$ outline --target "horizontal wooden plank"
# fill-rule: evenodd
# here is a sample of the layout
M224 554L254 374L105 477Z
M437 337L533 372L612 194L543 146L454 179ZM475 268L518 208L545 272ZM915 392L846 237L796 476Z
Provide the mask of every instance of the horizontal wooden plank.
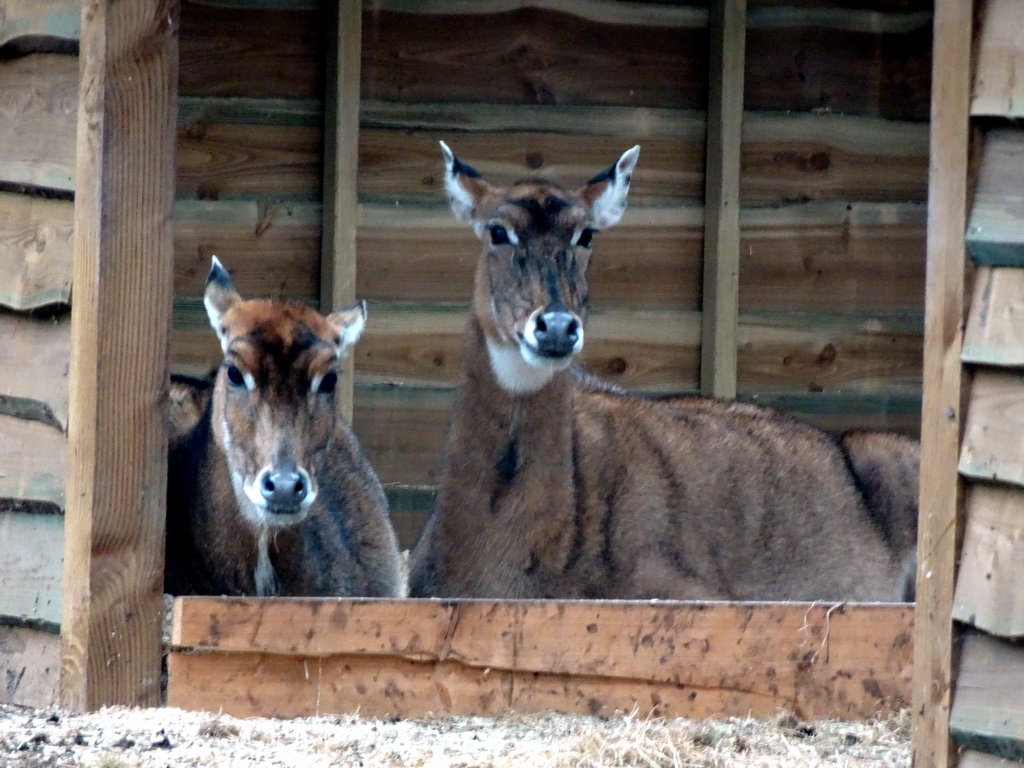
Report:
M974 82L972 91L971 114L977 116L1024 117L1024 85L1021 81L1019 73L1024 70L1024 49L1021 45L1020 31L1024 25L1024 6L1014 0L986 0L979 4L980 27L975 44Z
M0 703L39 708L49 708L58 704L60 661L60 640L59 635L24 627L0 626L0 674L6 685L0 685Z
M1005 637L1024 637L1024 577L1019 564L1024 561L1024 489L1014 486L976 482L969 486L966 499L966 522L963 536L953 608L953 618L972 625L989 633Z
M1024 486L1024 372L1002 371L986 369L976 371L971 389L961 450L959 468L961 474L981 480L995 480Z
M242 125L196 122L178 128L176 179L176 193L179 198L207 200L244 197L286 198L317 201L322 195L323 136L321 128L301 125Z
M924 271L924 205L914 204L862 204L830 203L742 209L740 297L743 311L922 312ZM474 269L481 246L469 231L440 206L374 205L361 205L357 243L360 267L357 273L357 295L372 301L464 302L470 296ZM620 225L599 234L590 271L592 306L603 308L699 310L703 228L702 210L697 207L637 207L631 207Z
M199 123L222 123L256 125L281 125L322 126L324 118L323 102L316 99L292 99L229 97L181 97L178 101L177 125L186 127Z
M77 42L80 32L81 5L80 0L48 0L44 4L34 0L0 0L0 48L19 41L47 38Z
M609 164L631 143L641 143L642 152L631 193L631 201L695 199L703 196L705 116L703 112L612 107L463 104L401 104L365 101L361 113L359 192L365 200L423 198L433 192L441 200L438 140L448 141L453 150L494 182L503 183L540 172L571 188L593 175L602 158ZM744 116L743 131L741 197L746 205L815 200L896 201L925 201L927 194L927 125L832 114L779 114L748 111Z
M388 500L391 521L396 533L400 550L412 550L417 540L424 521L436 499L437 491L436 486L418 486L390 484L384 487Z
M1024 329L1020 320L1024 315L1024 270L1016 268L982 266L977 269L961 355L963 362L997 366L1024 367Z
M275 295L312 302L319 296L321 224L322 207L319 203L263 202L252 200L222 201L197 201L177 200L174 211L175 289L176 296L202 297L213 254L217 256L229 271L241 295L248 297Z
M980 751L1003 758L1024 759L1024 702L1019 694L1024 681L1024 647L975 632L965 632L950 719L950 732L959 747Z
M1024 266L1024 224L1020 213L1024 208L1024 132L1017 129L996 129L985 133L974 196L967 229L966 240L969 253L976 263L997 266Z
M33 309L53 304L67 304L70 298L72 249L71 239L73 228L73 205L71 201L0 192L0 305L19 310Z
M605 20L577 17L568 22L558 10L517 5L513 7L487 6L491 19L460 15L455 5L443 13L421 13L416 6L375 7L364 14L363 95L368 98L388 101L622 105L696 109L706 105L707 57L706 29L693 26L633 23L625 17ZM756 109L808 111L817 108L840 112L925 120L928 115L931 31L927 15L901 16L899 30L874 28L863 30L830 28L804 9L784 19L765 12L748 31L748 62L745 89L747 103ZM462 34L467 24L473 24L476 35ZM683 14L689 8L668 11Z
M41 502L63 509L65 502L65 485L67 470L66 438L64 433L53 427L34 420L28 420L0 414L0 504L0 509L17 509L25 502Z
M74 190L74 179L79 62L77 57L54 54L35 54L0 62L0 182L65 190Z
M70 316L65 315L44 319L8 312L0 311L0 372L0 413L27 419L34 419L62 431L67 429L70 355Z
M0 616L59 624L61 616L61 588L64 532L63 515L18 512L14 511L0 511L0 540L5 543L0 549Z
M171 654L168 705L246 715L298 716L320 712L357 711L364 715L414 717L428 713L479 714L550 709L599 715L638 708L655 716L769 715L781 707L805 717L869 717L909 696L911 607L890 605L714 604L607 602L244 600L191 598L176 600L171 644L186 652Z
M182 96L212 96L322 99L324 91L324 47L323 20L318 10L305 8L231 7L185 0L182 4L179 52L179 89Z

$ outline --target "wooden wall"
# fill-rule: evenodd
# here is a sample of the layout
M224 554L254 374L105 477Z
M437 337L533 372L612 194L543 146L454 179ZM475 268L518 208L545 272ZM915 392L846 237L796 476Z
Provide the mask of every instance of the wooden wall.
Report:
M438 139L498 183L537 172L577 186L637 142L642 148L627 215L618 227L600 236L592 271L592 317L584 363L621 385L649 393L693 392L699 380L708 37L706 6L596 0L554 0L537 4L365 0L362 23L361 112L358 161L357 295L370 303L368 330L356 350L355 428L391 494L403 544L411 544L420 520L405 513L429 505L450 409L477 242L445 209ZM766 1L749 3L742 156L738 379L739 396L779 406L831 429L874 425L916 434L919 425L931 26L931 3L921 0L815 3ZM315 302L319 289L325 17L318 3L186 2L182 14L173 361L176 370L200 373L218 359L199 299L211 252L234 273L243 295L274 293Z
M0 676L0 701L46 706L56 701L59 672L59 630L67 448L73 207L78 70L77 43L80 10L77 2L56 0L39 9L27 0L0 0L0 387Z
M967 227L966 248L977 268L962 349L963 368L970 381L959 464L963 485L963 532L952 604L953 618L961 622L959 660L950 715L950 730L959 748L1024 761L1024 710L1018 694L1024 674L1024 571L1021 567L1024 537L1024 337L1019 313L1024 309L1024 133L1018 120L1024 115L1024 89L1013 75L1024 63L1024 43L1018 31L1024 22L1024 6L1013 0L988 0L978 3L974 85L970 111L980 152Z

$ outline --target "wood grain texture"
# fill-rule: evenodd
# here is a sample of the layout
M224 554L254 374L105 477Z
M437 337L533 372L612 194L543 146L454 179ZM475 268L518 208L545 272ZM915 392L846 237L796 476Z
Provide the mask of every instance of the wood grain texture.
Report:
M329 18L329 47L333 53L328 57L327 84L325 100L323 190L324 211L319 304L324 313L349 306L356 302L358 202L361 43L362 39L362 0L338 0ZM353 365L344 368L337 397L337 409L344 419L351 421L353 393Z
M0 467L4 468L0 474L0 509L19 509L23 502L40 502L58 509L64 509L66 500L66 482L68 462L68 447L64 433L52 426L36 421L0 414Z
M318 203L265 202L253 200L219 201L177 200L174 209L174 293L181 297L202 297L213 254L217 255L231 275L241 295L248 298L269 295L275 295L311 303L318 297L322 206Z
M88 0L83 5L81 93L78 124L72 355L68 444L69 460L61 647L61 705L78 711L109 705L153 705L160 701L160 656L167 433L162 409L168 379L167 352L173 278L172 218L179 8L178 0L147 0L129 3Z
M959 472L973 478L1011 483L1019 486L1024 485L1024 392L1024 373L1013 370L982 369L975 372L971 388L959 465Z
M0 311L0 372L0 413L39 421L62 432L67 429L70 355L70 319L67 314L47 319Z
M0 61L0 144L0 181L67 191L74 190L75 168L75 137L77 105L78 57L53 54L34 54L16 59Z
M967 232L967 244L970 255L977 263L996 266L1024 267L1024 226L1021 222L1021 212L1024 208L1024 133L1018 129L994 129L985 133Z
M836 609L827 606L605 602L251 600L199 599L176 600L172 644L180 649L170 660L168 704L184 708L293 717L307 714L359 710L363 715L414 717L428 713L477 714L554 710L598 715L635 709L654 716L767 715L782 707L802 716L868 717L903 700L908 689L912 610L907 606L851 605Z
M321 195L323 151L323 134L319 127L284 125L240 125L197 122L178 128L177 150L176 193L179 198L207 200L262 197L272 199L287 198L310 201L319 200Z
M443 200L440 157L436 142L443 139L487 177L500 183L540 172L573 189L604 163L610 163L632 144L641 143L642 151L630 197L632 206L644 201L694 200L703 198L705 120L703 112L640 108L467 104L388 104L364 100L360 146L359 193L366 202L377 200ZM741 198L746 205L833 200L874 201L924 201L927 193L927 125L832 114L779 114L747 111L743 115Z
M179 89L183 96L213 96L322 99L324 92L325 37L323 33L323 18L318 11L307 9L293 10L247 6L234 8L185 0L182 4Z
M69 201L0 192L0 305L18 310L33 309L53 304L67 304L70 299L72 254L73 203Z
M977 116L1024 117L1024 84L1019 75L1024 69L1024 49L1020 44L1020 32L1024 25L1024 7L1013 0L983 0L979 5L979 26L971 114Z
M1024 367L1024 326L1021 321L1024 316L1024 270L1017 268L979 267L975 274L973 291L961 358L966 362L996 366Z
M967 631L964 638L956 689L949 724L954 739L960 747L980 751L999 757L1019 760L1024 759L1024 708L1020 695L1021 686L1024 681L1024 654L1020 646L976 632Z
M9 44L46 38L69 41L77 41L80 31L80 0L49 0L43 4L35 0L0 0L0 48Z
M707 102L707 31L691 26L663 26L567 17L555 10L522 6L470 20L455 13L421 13L413 6L369 8L365 15L363 95L372 99L413 102L490 102L532 104L598 104L699 109ZM899 31L838 29L819 26L821 22L805 11L749 29L747 72L748 105L755 109L808 111L815 108L847 113L924 120L928 114L928 75L931 37L926 14ZM473 24L476 35L461 34L467 24Z
M0 511L0 538L5 544L0 550L0 615L30 622L46 622L59 626L61 615L61 588L64 520L63 515Z
M1019 565L1024 559L1024 493L1019 488L987 483L973 483L967 489L966 504L967 515L953 606L953 618L972 625L986 632L1004 637L1024 637L1024 576Z
M29 628L4 626L0 625L0 674L7 684L0 687L0 703L7 703L38 708L54 707L58 702L59 673L60 665L60 641L58 635Z
M746 0L717 0L709 6L710 53L705 188L705 226L702 297L700 392L706 396L735 398L737 385L737 331L739 308L740 214L740 174L743 104L743 82L746 22Z
M956 470L959 452L964 372L960 360L965 312L965 268L966 194L968 174L969 115L972 29L972 5L958 0L936 0L935 7L930 159L921 446L920 514L918 538L912 724L913 764L943 768L956 762L949 734L949 717L954 670L952 608L957 553L962 522L961 489Z
M919 314L923 309L925 206L917 204L863 204L825 203L768 208L745 208L740 212L741 236L740 299L743 311L786 310L812 312L870 313L875 312ZM360 264L356 295L372 301L463 302L471 295L473 269L481 247L471 233L440 206L372 205L362 205L358 241ZM703 236L702 213L700 207L654 207L630 206L621 224L598 235L590 271L591 303L596 308L670 309L695 310L700 306L700 277Z

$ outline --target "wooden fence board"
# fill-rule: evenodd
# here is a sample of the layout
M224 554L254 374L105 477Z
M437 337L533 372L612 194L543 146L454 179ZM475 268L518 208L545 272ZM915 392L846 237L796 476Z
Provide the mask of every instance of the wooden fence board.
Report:
M401 10L377 6L364 12L365 43L363 93L367 98L393 101L594 104L702 109L707 99L707 32L697 27L602 22L580 17L567 22L558 12L544 8L514 8L482 19L479 14L470 20L451 9L445 13L424 13L404 4ZM803 9L776 23L752 26L748 34L748 59L753 63L746 75L747 102L756 109L808 111L818 107L839 112L925 120L928 114L928 75L931 37L927 14L918 14L911 24L897 31L880 28L858 30L831 28ZM467 24L473 24L475 35L462 34ZM678 8L676 14L692 13L690 8Z
M1024 373L992 370L980 370L975 373L970 395L958 471L967 476L983 480L997 480L1018 485L1024 485Z
M78 93L78 57L53 54L34 54L0 62L0 139L0 181L69 191L74 189L75 167L75 140Z
M18 512L14 511L0 511L0 539L4 544L0 549L0 616L13 617L23 620L47 622L59 626L61 615L61 589L64 521L62 515Z
M0 626L0 673L6 684L0 686L0 703L8 703L39 708L47 708L57 704L59 683L60 653L60 640L58 635L25 627Z
M1024 25L1024 6L1014 0L985 0L980 3L980 28L976 44L977 54L974 70L973 98L971 104L971 115L978 116L1024 117L1024 87L1019 74L1024 70L1024 52L1020 44L1020 32Z
M958 768L1020 768L1024 766L1024 762L1011 760L982 752L966 749L960 749L958 753L958 759L957 764Z
M1018 268L980 267L975 272L973 294L964 339L962 360L969 363L999 366L1024 367L1024 323L1020 322L1024 314L1024 271Z
M202 297L213 254L217 255L231 274L241 295L248 298L271 294L311 302L319 295L319 263L322 206L318 203L263 202L252 200L220 201L177 200L174 209L175 295L181 297Z
M949 725L953 738L960 747L977 750L1000 757L1024 760L1024 706L1020 694L1024 679L1024 647L976 632L965 632Z
M53 38L72 41L77 41L80 31L80 19L81 15L80 0L49 0L43 4L36 0L0 0L0 47L25 38Z
M33 309L52 304L67 304L70 296L72 251L73 203L69 201L0 192L0 305L19 310Z
M301 715L332 711L358 711L372 715L419 716L429 711L470 714L551 709L604 715L635 708L659 716L768 713L787 707L802 716L868 717L903 700L908 690L912 609L906 606L850 605L836 609L804 604L712 604L604 602L256 600L177 599L171 643L185 652L172 653L168 692L169 705L241 714Z
M175 121L180 0L139 0L129 3L86 0L82 9L81 76L77 139L74 250L74 287L65 542L61 628L61 706L89 711L107 705L152 705L160 702L162 584L168 439L165 406L173 269L172 231Z
M863 204L827 203L768 209L744 208L741 212L740 300L743 311L920 312L923 304L924 254L924 206L916 204ZM360 261L357 296L371 300L421 302L465 302L471 294L473 273L480 246L471 233L440 206L362 205L358 242ZM631 207L620 225L600 234L590 272L591 302L595 308L667 309L697 310L700 305L700 263L703 239L702 213L699 207Z
M65 495L67 468L67 445L64 432L35 420L29 420L0 414L0 508L19 508L22 502L41 502L63 509L65 505Z
M70 360L70 319L65 315L48 319L38 319L22 315L0 311L0 370L4 374L0 378L0 413L37 420L63 431L67 429L68 407L68 380Z
M704 150L704 113L605 107L434 104L390 105L364 101L361 122L359 192L367 200L442 197L438 140L442 139L488 178L499 183L539 172L574 189L595 172L595 163L610 163L633 143L641 144L641 158L630 194L632 203L648 200L697 200L703 196ZM743 116L741 198L745 205L834 200L873 201L925 201L927 193L927 130L925 125L829 114L784 115L746 111Z
M245 197L288 198L311 201L319 200L321 196L323 151L323 135L320 127L280 125L243 125L194 123L178 128L176 181L178 197L205 200Z
M233 8L184 0L181 14L179 87L182 94L188 96L211 96L322 99L324 91L324 38L320 13L314 9Z
M968 224L966 239L970 255L978 263L999 266L1024 266L1024 225L1021 213L1024 208L1024 133L1015 129L992 129L985 134L978 171L978 177Z
M977 482L968 488L966 499L967 514L953 605L953 618L971 624L984 631L1004 637L1024 637L1024 575L1020 566L1024 559L1024 491L1017 487Z

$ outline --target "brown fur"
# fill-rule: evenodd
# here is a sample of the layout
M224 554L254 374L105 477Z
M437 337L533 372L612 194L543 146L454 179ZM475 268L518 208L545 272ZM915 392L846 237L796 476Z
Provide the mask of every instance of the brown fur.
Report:
M206 299L217 307L211 313L226 355L208 395L201 387L178 381L171 389L172 442L170 452L165 590L173 594L402 596L405 590L402 567L383 489L347 424L336 416L333 391L315 391L314 384L335 367L342 351L346 317L341 313L325 317L302 305L270 300L241 301L223 273L217 281L212 270ZM308 472L311 502L299 512L275 507L262 511L239 489L243 478L257 477L263 467L297 466ZM258 580L260 537L265 533L272 576ZM228 370L232 367L250 377L254 385L232 383ZM194 420L194 426L176 439L174 435ZM205 407L198 419L193 418L198 406Z
M573 194L546 182L519 183L506 192L492 187L467 166L449 155L446 181L453 210L487 241L476 275L472 313L466 333L460 383L445 451L438 500L412 555L410 585L413 595L512 598L649 598L767 600L899 600L903 591L902 522L876 519L862 493L841 445L826 433L766 408L699 398L652 400L631 396L572 369L558 370L536 390L529 390L531 370L518 363L516 341L534 333L535 308L547 302L566 308L582 323L586 312L588 248L574 247L570 241L583 226L614 224L618 217L605 206L623 204L632 166L626 153L616 166ZM502 385L489 344L511 351L512 383L523 381L525 391ZM530 207L509 200L531 198L550 213L539 232L535 217L517 218ZM501 244L491 228L496 223L514 230L517 243ZM876 509L884 517L898 504L879 504ZM618 197L602 197L615 184ZM549 274L557 268L557 293Z

